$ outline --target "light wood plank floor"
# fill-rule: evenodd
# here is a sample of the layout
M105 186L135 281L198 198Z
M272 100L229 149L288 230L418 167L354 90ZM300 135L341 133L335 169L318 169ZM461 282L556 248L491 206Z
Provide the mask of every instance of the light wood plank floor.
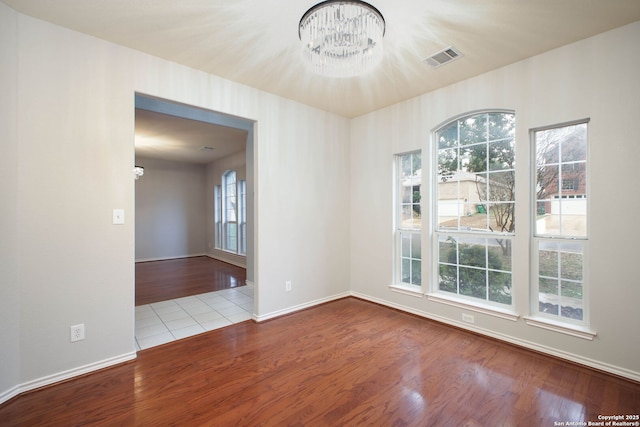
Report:
M556 422L598 421L598 415L634 415L640 411L640 385L404 313L353 298L346 298L263 323L245 322L140 352L137 360L21 396L0 407L0 425L23 426L75 426L79 425L136 426L184 425L196 426L554 426Z
M206 293L245 285L246 277L246 269L204 256L136 263L135 270L136 285L135 302L136 306Z

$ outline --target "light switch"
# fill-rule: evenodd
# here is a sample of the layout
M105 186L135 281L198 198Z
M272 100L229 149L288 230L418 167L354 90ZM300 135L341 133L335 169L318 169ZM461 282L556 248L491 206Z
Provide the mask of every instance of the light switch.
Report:
M116 225L120 225L124 224L124 209L114 209L113 212L113 224Z

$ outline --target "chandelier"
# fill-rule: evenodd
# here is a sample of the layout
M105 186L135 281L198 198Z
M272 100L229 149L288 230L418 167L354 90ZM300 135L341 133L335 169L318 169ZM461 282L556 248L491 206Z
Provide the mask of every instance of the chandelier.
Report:
M385 21L380 12L370 4L356 0L347 1L329 0L315 5L304 14L299 24L299 36L303 46L303 57L314 73L329 77L345 78L359 75L369 71L381 62L383 50L382 41L385 31Z

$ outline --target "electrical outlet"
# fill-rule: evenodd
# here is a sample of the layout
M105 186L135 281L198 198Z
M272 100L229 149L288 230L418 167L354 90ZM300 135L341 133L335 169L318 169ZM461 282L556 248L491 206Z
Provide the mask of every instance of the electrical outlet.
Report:
M286 281L285 284L285 290L286 292L290 292L292 289L292 282L290 281Z
M462 313L462 320L465 322L474 324L474 316L469 314Z
M75 325L70 327L70 342L74 342L86 339L85 338L85 333L84 324L78 324L80 325Z

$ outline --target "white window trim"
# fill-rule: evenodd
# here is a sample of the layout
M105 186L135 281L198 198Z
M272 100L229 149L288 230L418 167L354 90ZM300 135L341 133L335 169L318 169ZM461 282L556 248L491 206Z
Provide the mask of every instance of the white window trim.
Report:
M527 325L536 327L580 338L592 341L597 334L597 332L592 330L588 327L570 323L557 321L547 318L533 315L531 316L525 316L524 319Z
M422 298L424 294L421 287L404 284L393 284L388 287L394 292L415 297Z
M520 318L520 315L508 309L487 304L483 304L478 298L478 302L464 299L464 296L455 295L449 296L444 292L438 292L436 293L427 293L426 295L428 300L447 305L489 315L495 317L508 320L515 322Z

